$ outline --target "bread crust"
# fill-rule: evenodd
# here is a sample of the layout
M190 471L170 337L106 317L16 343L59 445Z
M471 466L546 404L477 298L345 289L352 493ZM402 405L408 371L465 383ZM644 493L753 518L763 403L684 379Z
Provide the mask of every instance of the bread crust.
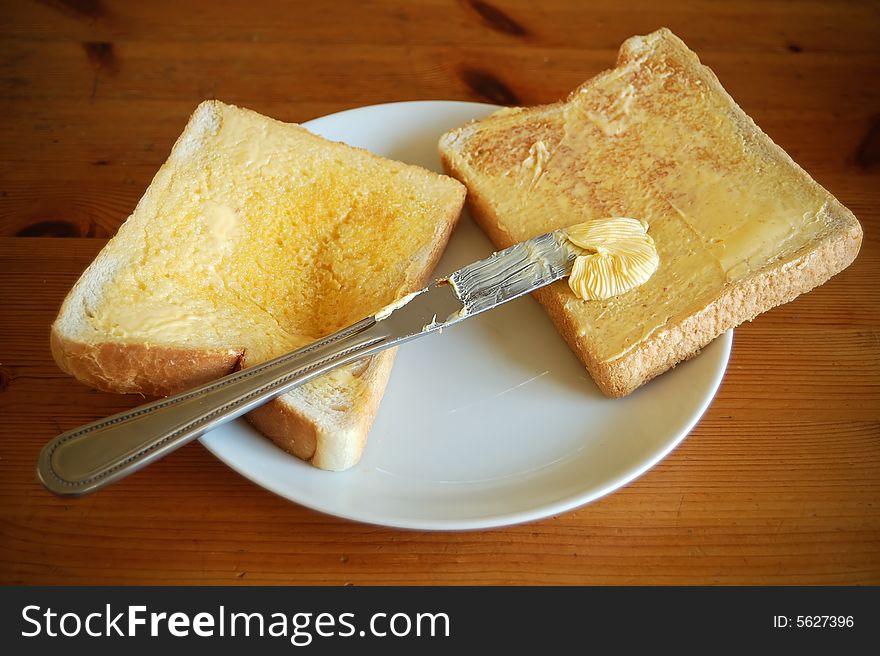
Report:
M582 333L576 317L565 309L561 295L545 288L534 293L569 346L586 367L602 392L611 398L625 396L646 382L699 353L701 349L724 332L776 306L787 302L823 283L852 263L860 249L862 230L856 218L794 162L789 155L764 134L725 91L712 71L702 66L696 56L668 29L664 28L648 36L629 39L620 47L617 65L621 67L650 47L668 47L685 53L689 66L698 67L714 92L729 100L729 118L737 122L744 132L755 133L764 138L768 152L792 168L792 173L828 198L828 229L816 240L787 259L771 264L757 273L725 286L715 298L705 306L676 323L668 323L622 355L610 361L601 361L593 355L593 347ZM509 247L513 240L504 227L503 217L497 216L492 203L475 184L468 184L471 173L460 166L457 159L467 148L465 135L468 125L446 134L439 143L440 158L446 172L469 185L467 205L475 220L497 248ZM592 84L592 80L580 86L564 100L548 105L517 110L520 121L517 129L526 131L531 113L543 120L554 111L560 111ZM601 73L595 80L609 73Z
M390 376L397 349L391 349L369 358L370 362L364 374L366 394L357 399L356 405L347 412L346 423L335 426L332 432L322 431L313 419L300 406L287 402L284 395L248 413L245 418L263 434L284 450L322 469L337 471L348 469L359 461Z
M57 326L53 324L50 335L51 353L59 367L79 380L99 390L118 393L134 393L149 396L167 396L208 382L234 371L243 352L235 349L195 349L135 343L114 343L110 342L86 343L68 339L59 333Z

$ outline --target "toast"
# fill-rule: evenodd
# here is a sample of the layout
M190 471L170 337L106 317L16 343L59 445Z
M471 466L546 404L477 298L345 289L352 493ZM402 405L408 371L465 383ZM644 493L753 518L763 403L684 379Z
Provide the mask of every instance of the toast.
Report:
M570 347L582 361L603 393L611 397L625 396L649 380L694 355L718 335L825 282L852 262L859 250L863 232L856 218L763 133L724 90L715 75L669 30L628 38L620 49L617 66L584 83L564 101L546 106L505 109L442 135L438 148L446 171L467 185L469 206L477 222L498 249L548 231L589 220L617 216L646 220L660 256L659 269L644 285L608 300L584 301L575 297L563 281L534 293Z
M51 349L59 366L80 380L102 390L158 396L171 394L280 355L364 318L403 295L424 286L455 225L464 202L465 188L453 179L318 137L298 125L287 124L215 100L201 103L135 209L68 294L51 329ZM324 375L249 413L249 422L284 449L322 469L343 470L358 462L390 372L395 353L388 351Z

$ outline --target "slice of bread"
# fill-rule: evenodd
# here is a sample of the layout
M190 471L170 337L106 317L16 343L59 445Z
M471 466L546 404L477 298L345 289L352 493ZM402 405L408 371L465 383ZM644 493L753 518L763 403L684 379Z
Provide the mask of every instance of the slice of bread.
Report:
M693 355L721 333L817 286L850 264L858 253L863 232L855 217L772 142L724 91L714 74L668 29L628 39L621 48L616 67L583 84L563 102L531 108L506 109L445 134L438 145L446 171L468 185L468 202L477 221L498 249L566 225L614 215L646 220L660 256L659 269L647 283L629 292L604 301L581 301L562 281L534 294L606 396L620 397Z
M456 223L464 201L465 187L451 178L318 137L299 126L284 123L217 101L200 104L134 211L83 274L66 299L51 330L52 353L61 368L94 387L115 392L166 395L270 359L362 319L401 296L424 286ZM323 469L342 470L358 461L389 375L394 355L389 351L330 373L280 397L249 415L249 421L283 448Z

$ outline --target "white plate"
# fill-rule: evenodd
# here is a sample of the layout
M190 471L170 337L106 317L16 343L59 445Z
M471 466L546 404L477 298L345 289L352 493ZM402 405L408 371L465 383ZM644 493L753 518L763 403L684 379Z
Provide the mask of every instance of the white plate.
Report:
M732 342L731 331L718 339L700 355L621 400L604 398L534 300L525 297L444 332L402 346L363 457L357 466L343 473L322 472L280 450L241 419L202 437L202 443L226 464L259 485L287 499L322 512L362 522L414 529L477 529L529 521L567 511L602 496L632 480L657 463L681 441L706 410L723 376ZM436 144L442 132L494 111L493 105L438 101L393 103L350 110L314 120L304 125L318 134L364 148L384 156L440 170ZM439 276L493 252L489 242L465 214L436 272Z

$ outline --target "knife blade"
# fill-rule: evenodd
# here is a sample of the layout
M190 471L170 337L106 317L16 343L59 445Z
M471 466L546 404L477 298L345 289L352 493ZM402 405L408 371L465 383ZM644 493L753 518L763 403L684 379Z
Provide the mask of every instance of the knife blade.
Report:
M77 496L93 492L140 469L207 432L312 379L335 368L423 336L437 332L568 276L579 250L568 241L565 230L557 230L514 245L460 269L425 288L400 299L371 316L304 347L254 367L247 368L183 393L167 397L60 434L44 446L37 461L37 473L45 488L62 496Z

